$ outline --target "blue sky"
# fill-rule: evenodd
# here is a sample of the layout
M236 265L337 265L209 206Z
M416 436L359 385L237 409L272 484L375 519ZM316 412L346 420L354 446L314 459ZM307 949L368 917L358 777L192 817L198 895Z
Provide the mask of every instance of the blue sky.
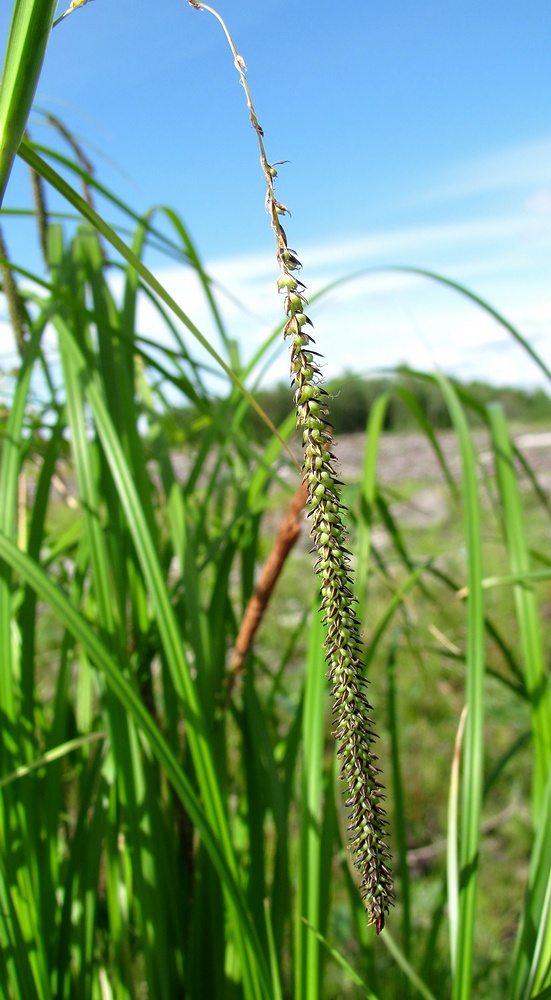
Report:
M551 4L546 0L526 3L460 0L330 3L311 0L221 0L215 6L225 18L248 68L248 79L270 159L290 161L280 169L277 192L294 214L285 229L304 266L303 277L311 292L346 274L385 264L404 264L437 270L470 286L513 321L551 364ZM280 317L272 237L264 207L264 185L242 91L225 38L215 19L180 0L154 4L139 0L94 0L54 29L35 103L57 114L87 143L99 177L140 212L155 203L169 204L180 213L212 274L248 303L247 315L221 297L230 330L248 357ZM461 377L530 384L539 381L538 371L490 320L449 291L410 276L378 272L344 285L310 310L329 376L346 368L364 372L403 361L425 368L436 364ZM208 315L190 275L172 267L162 275L189 314L208 333ZM29 200L24 171L15 169L4 205L15 206ZM14 259L23 264L29 252L28 232L10 227L7 234ZM285 378L287 365L282 347L268 376ZM6 38L10 3L0 13L0 38ZM49 141L48 132L38 123L31 126L34 139ZM150 335L154 318L144 310L142 320Z

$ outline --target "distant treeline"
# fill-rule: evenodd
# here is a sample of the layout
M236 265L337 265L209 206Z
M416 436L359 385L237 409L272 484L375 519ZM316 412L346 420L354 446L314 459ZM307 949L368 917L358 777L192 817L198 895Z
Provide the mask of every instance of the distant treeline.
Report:
M385 430L398 432L412 430L419 426L413 411L421 412L434 429L446 429L452 425L440 388L432 377L413 376L405 371L398 371L393 377L367 378L349 373L325 383L333 428L338 435L364 431L370 410L375 400L384 393L388 394L384 425ZM463 401L468 403L467 413L473 425L481 421L476 410L493 401L500 401L509 421L525 423L551 422L551 398L541 389L528 390L511 387L497 387L479 381L460 383L453 381ZM276 427L281 424L292 410L292 392L287 383L281 383L271 388L259 390L254 396ZM204 420L193 409L171 410L167 429L176 440L192 436L197 423L204 424ZM251 409L246 417L251 435L262 438L269 433L261 418Z
M388 392L388 399L384 427L387 431L405 431L414 429L418 424L409 402L413 399L434 429L446 429L452 425L441 390L432 378L419 378L400 372L391 377L365 378L349 373L325 383L333 428L337 434L351 433L365 430L369 412L376 398ZM551 421L551 399L543 389L528 390L511 387L498 387L477 381L467 383L454 383L465 401L468 397L474 405L467 410L474 425L479 421L476 408L498 400L503 406L509 421L532 423ZM290 412L292 404L288 385L281 383L272 388L259 391L255 397L277 427ZM251 414L251 422L256 430L261 431L262 424L257 414Z

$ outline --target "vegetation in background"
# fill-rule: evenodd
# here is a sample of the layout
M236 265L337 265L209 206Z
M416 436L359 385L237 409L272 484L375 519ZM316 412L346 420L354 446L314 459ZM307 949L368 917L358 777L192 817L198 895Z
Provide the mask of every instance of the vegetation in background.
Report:
M345 489L365 671L383 722L378 757L387 782L391 846L396 858L396 908L379 938L368 928L349 853L327 702L323 640L307 543L291 549L238 675L231 677L232 646L301 476L285 446L294 439L294 416L286 416L267 439L251 431L251 412L262 410L254 387L272 337L254 359L242 359L219 317L211 284L182 221L172 210L140 216L126 207L129 233L115 232L95 206L99 192L122 208L83 165L82 151L38 148L27 138L18 150L33 171L36 221L46 260L44 272L30 276L27 261L9 261L9 238L4 239L2 286L16 324L19 359L4 383L0 474L0 995L19 1000L142 998L401 998L542 1000L551 995L551 705L549 686L549 483L517 449L501 402L486 403L443 377L410 372L407 386L382 386L368 408L365 451L358 479ZM30 107L28 79L37 79L43 52L26 38L38 0L17 0L0 99L0 185L3 189ZM395 397L407 405L436 458L440 479L429 484L407 455L404 479L390 484L380 463L385 423ZM196 270L219 333L215 348L143 263L151 245ZM410 388L438 393L454 429L454 455ZM174 401L200 416L183 458L167 432ZM164 322L166 348L152 343L140 326L139 299L149 299ZM473 414L486 430L488 446L480 456L470 420ZM48 208L52 190L65 198L72 221ZM219 370L224 388L214 396L206 387L208 367ZM426 485L434 504L426 516ZM123 277L115 296L113 274Z
M418 407L432 427L439 430L451 429L453 424L438 384L433 381L422 381L411 375L403 365L395 371L384 376L372 377L348 373L327 380L323 385L329 397L332 424L335 434L363 433L371 410L377 398L384 393L391 394L384 418L384 431L406 432L418 429L418 420L404 394L411 394L415 399ZM543 388L529 389L511 386L495 386L481 381L461 382L451 379L458 389L483 407L498 400L511 423L546 424L551 423L551 398ZM275 425L281 423L289 413L291 407L288 384L279 383L272 387L259 389L256 394L259 404ZM174 435L175 442L184 440L193 434L198 415L193 407L181 409L175 407L167 419L167 431ZM251 427L257 435L264 436L268 433L266 425L256 412L249 416ZM466 415L470 426L483 426L484 422L477 409L469 409Z

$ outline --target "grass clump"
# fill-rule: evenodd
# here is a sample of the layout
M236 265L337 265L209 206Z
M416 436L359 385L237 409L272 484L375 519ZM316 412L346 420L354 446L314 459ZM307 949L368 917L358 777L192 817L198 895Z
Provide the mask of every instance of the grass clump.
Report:
M184 224L174 212L138 214L112 197L132 231L129 243L94 207L99 186L74 144L68 158L24 140L19 155L43 180L37 226L47 265L29 284L27 261L10 261L6 213L3 292L16 297L21 352L4 385L0 465L0 992L10 1000L179 998L331 1000L344 997L545 1000L551 985L551 783L551 711L547 662L550 506L545 474L515 440L502 409L439 376L408 372L408 386L382 386L369 407L363 459L350 488L337 483L334 450L296 255L280 226L285 210L273 194L274 167L263 157L276 240L297 412L264 437L252 438L249 412L262 410L253 392L270 340L252 362L242 361L219 317L210 283ZM219 352L143 262L150 245L196 270L219 334ZM408 408L433 464L417 475L410 435L401 474L391 473L386 450L398 440L383 433L395 396ZM297 417L325 622L321 623L306 544L298 539L300 474L287 451ZM378 711L379 763L386 776L396 907L391 910L380 795L364 683L368 675ZM342 767L349 782L358 872L351 861L324 675L330 668ZM273 551L279 552L279 583L262 591L259 631L238 642ZM151 343L141 330L139 302L146 295L157 311L166 346ZM437 435L414 387L446 408L453 431ZM174 446L172 406L193 411L193 430ZM419 491L437 490L440 513L419 519ZM69 222L47 208L49 187L61 194L75 215ZM523 337L486 304L476 299L524 350ZM293 511L295 544L283 543L280 524ZM363 878L370 918L381 935L368 928L358 884ZM216 394L207 389L213 366L222 376ZM18 125L26 122L26 85L18 109ZM119 295L112 290L114 268L123 280ZM0 129L9 159L13 136ZM70 181L56 171L62 160Z

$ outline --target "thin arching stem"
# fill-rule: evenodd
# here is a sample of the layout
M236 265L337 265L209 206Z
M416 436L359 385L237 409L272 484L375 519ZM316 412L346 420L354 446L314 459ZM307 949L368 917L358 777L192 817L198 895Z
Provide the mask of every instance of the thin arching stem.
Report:
M258 121L246 78L246 67L221 16L201 0L189 0L192 6L209 11L221 24L229 43L246 96L250 119L258 139L261 163L267 186L266 204L275 236L280 273L277 284L284 297L284 310L287 317L283 335L290 342L290 364L298 427L302 432L303 458L303 482L306 488L312 536L317 557L315 569L320 579L321 602L327 633L325 649L333 706L335 732L343 779L346 783L350 841L355 864L360 874L360 889L371 922L380 933L393 898L393 888L386 842L386 820L383 806L384 790L378 779L380 773L374 749L376 734L370 717L372 710L367 698L360 635L360 623L356 612L345 522L347 512L340 498L341 484L337 477L328 405L317 354L313 351L312 324L306 312L305 286L297 277L301 264L294 250L289 248L280 217L290 212L275 196L274 185L278 170L268 162L263 141L264 133Z

